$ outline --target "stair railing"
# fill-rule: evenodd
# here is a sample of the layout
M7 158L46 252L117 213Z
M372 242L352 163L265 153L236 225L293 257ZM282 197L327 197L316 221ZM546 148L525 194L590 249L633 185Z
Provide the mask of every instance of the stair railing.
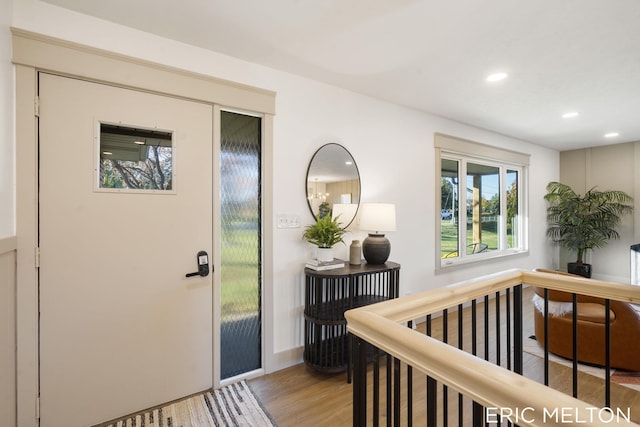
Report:
M592 280L586 286L584 280L542 272L518 270L514 269L405 297L351 310L345 313L353 340L354 371L353 376L353 426L378 425L386 419L386 425L413 425L417 404L414 400L415 371L425 375L425 402L418 404L427 408L420 425L448 425L447 394L449 389L458 394L461 408L463 400L472 408L467 418L460 412L458 425L499 425L544 426L575 424L586 426L617 425L638 425L631 421L632 415L629 408L612 408L595 406L522 376L522 287L530 285L614 300L640 303L640 287ZM507 347L514 352L512 371L447 343L429 336L430 319L433 314L443 313L446 320L448 308L467 306L484 297L486 314L488 298L495 296L497 302L506 292L508 308L513 294L513 311L506 316L513 320L512 343L508 337ZM412 325L421 319L427 319L427 334L416 331ZM386 358L386 384L379 379L382 358ZM437 401L444 405L438 422ZM485 335L489 336L487 328L489 322L485 319ZM380 399L382 388L387 394ZM385 408L381 408L381 400L386 402ZM370 388L367 384L368 378L373 383Z

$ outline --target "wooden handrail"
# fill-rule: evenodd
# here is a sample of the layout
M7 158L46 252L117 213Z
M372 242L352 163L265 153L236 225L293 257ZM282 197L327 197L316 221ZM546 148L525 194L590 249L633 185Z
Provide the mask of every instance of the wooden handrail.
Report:
M558 275L552 273L518 270L508 270L503 272L416 294L345 312L349 332L370 343L425 374L453 388L488 408L499 408L515 411L527 409L525 418L518 419L517 424L523 426L540 426L567 425L566 420L546 416L556 410L574 411L583 426L603 425L598 415L602 408L598 408L486 361L402 325L402 322L419 318L453 306L521 284L526 284L616 300L640 303L640 287ZM608 425L635 425L620 417L612 420Z
M575 276L561 275L555 273L539 271L522 271L522 283L541 287L556 290L574 293L607 299L640 304L640 286L603 281Z

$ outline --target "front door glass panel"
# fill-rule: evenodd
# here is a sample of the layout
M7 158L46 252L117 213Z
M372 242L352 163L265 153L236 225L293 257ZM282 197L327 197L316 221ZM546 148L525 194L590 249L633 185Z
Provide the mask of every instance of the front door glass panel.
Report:
M221 347L221 378L225 379L255 370L261 367L261 257L261 118L223 111L221 115L221 169L220 173L221 209Z

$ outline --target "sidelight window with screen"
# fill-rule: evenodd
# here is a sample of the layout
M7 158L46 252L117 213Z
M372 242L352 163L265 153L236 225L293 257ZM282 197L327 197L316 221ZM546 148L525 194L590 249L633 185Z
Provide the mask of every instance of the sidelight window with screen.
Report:
M169 131L152 130L120 125L115 125L100 123L98 188L105 189L142 191L159 191L166 192L173 190L173 133Z
M437 203L437 250L440 260L440 267L445 267L482 260L492 257L506 256L526 251L527 238L524 223L526 216L526 173L529 155L518 153L444 135L436 134L436 152L439 188L439 203Z

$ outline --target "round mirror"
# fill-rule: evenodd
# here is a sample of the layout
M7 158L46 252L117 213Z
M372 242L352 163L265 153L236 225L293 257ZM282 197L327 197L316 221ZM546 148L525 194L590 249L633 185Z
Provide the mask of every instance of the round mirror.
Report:
M329 143L319 148L312 157L307 172L306 183L308 204L311 212L316 219L329 215L335 218L339 216L339 222L344 229L354 220L360 201L360 178L357 166L351 154L341 144Z

